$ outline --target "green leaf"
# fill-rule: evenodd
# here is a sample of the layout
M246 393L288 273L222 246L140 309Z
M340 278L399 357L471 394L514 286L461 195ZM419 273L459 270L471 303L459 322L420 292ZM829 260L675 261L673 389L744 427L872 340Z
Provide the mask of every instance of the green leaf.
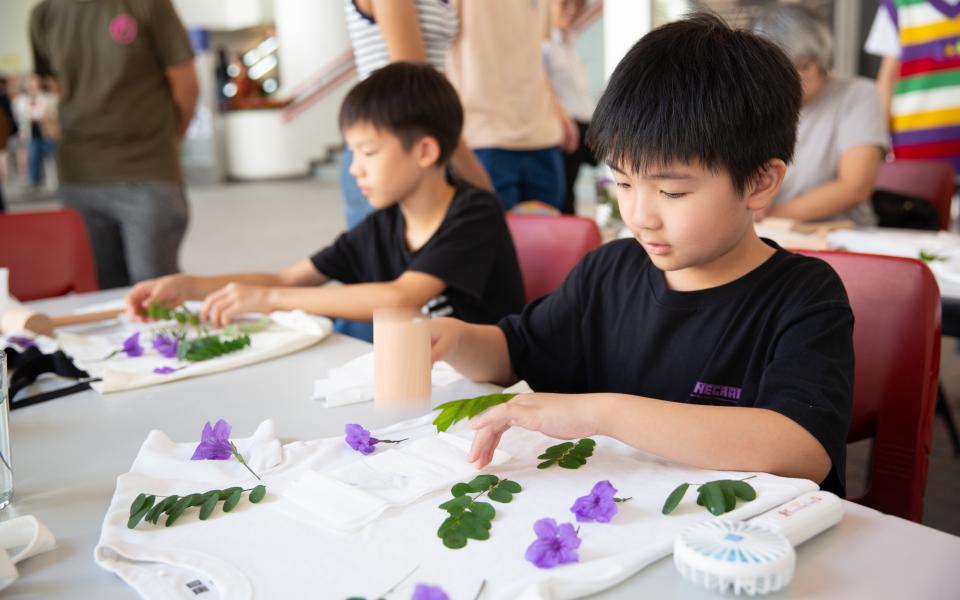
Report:
M253 488L249 494L248 498L250 502L256 504L263 500L266 494L266 487L263 485L258 485Z
M467 484L473 491L482 492L499 483L499 478L493 475L483 474L476 477Z
M730 485L731 481L729 480L722 480L717 482L718 486L720 487L724 497L725 513L734 510L736 506L736 497Z
M439 528L437 533L439 538L443 538L450 532L459 528L459 521L458 517L454 516L449 516L443 522Z
M148 495L144 493L140 493L135 499L132 503L130 508L129 515L132 516L139 511L144 505L147 501Z
M560 459L558 463L560 467L568 469L577 469L585 464L586 464L586 460L577 456L569 455L561 459Z
M472 497L464 495L445 502L438 506L440 508L447 511L452 515L458 515L463 512L468 505L472 502Z
M725 499L721 487L715 482L709 482L702 486L701 494L704 496L704 503L706 507L713 515L718 516L725 512Z
M236 492L242 492L244 488L238 487L231 487L220 491L219 496L220 500L225 500L229 498L233 494Z
M145 518L148 521L154 524L158 522L160 515L165 512L175 504L179 500L179 496L173 495L167 497L159 503L155 504Z
M130 516L128 520L127 527L130 529L134 529L137 525L150 510L150 506L142 506L138 511Z
M198 362L208 360L240 350L250 345L251 341L248 335L244 334L235 338L224 340L219 335L208 335L181 342L178 346L178 358L185 361Z
M169 527L173 525L190 505L191 501L191 496L187 496L179 499L167 512L168 517L165 522L165 526Z
M563 456L568 451L575 447L574 442L565 442L560 444L548 447L539 458L551 458Z
M731 482L731 488L736 495L738 497L746 501L751 501L755 499L757 495L755 489L745 481L735 480Z
M187 496L190 500L189 506L193 507L194 506L200 506L203 504L204 500L203 494L194 493Z
M510 480L505 480L501 480L498 487L512 493L519 493L522 491L522 487L517 482Z
M455 497L459 497L474 492L473 488L468 484L464 483L456 483L451 489L451 494Z
M537 465L538 470L539 469L545 469L557 463L557 459L551 459L542 462Z
M231 512L238 504L241 498L242 492L242 488L231 488L233 490L224 502L223 509L224 512Z
M481 540L489 539L490 521L479 518L475 513L467 512L460 517L460 531L467 537L472 539Z
M220 500L219 498L219 494L213 494L209 495L205 494L206 499L201 507L199 515L199 520L206 520L213 512Z
M496 511L491 504L483 502L475 502L468 507L470 511L486 521L492 521L496 514Z
M577 444L579 446L593 448L596 446L596 441L590 438L585 438L578 441Z
M704 506L703 495L698 493L696 503L700 506Z
M471 418L493 406L507 402L517 394L504 394L500 393L452 401L439 405L435 410L441 411L433 422L438 431L445 431L455 423L465 418Z
M542 469L547 468L555 464L559 464L562 468L575 469L580 467L586 464L586 459L592 455L596 443L587 437L576 442L566 442L549 447L537 459L548 459L539 464L538 468Z
M442 539L445 546L452 549L456 549L463 548L467 542L467 538L459 529L455 529L448 532Z
M508 491L498 487L493 489L488 493L488 497L492 500L503 503L508 503L512 501L513 495Z
M675 510L688 490L690 483L682 483L673 490L667 498L662 509L662 514L666 515Z

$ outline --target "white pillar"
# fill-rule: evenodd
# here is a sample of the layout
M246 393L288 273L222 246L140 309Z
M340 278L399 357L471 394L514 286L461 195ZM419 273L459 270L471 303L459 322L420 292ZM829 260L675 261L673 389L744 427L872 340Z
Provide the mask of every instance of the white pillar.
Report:
M653 0L604 0L603 24L604 28L604 67L605 79L609 78L616 66L630 48L644 35L652 29L653 9Z
M346 26L343 3L339 1L325 0L274 0L274 14L279 46L279 58L281 94L288 93L304 83L315 78L320 71L350 47Z

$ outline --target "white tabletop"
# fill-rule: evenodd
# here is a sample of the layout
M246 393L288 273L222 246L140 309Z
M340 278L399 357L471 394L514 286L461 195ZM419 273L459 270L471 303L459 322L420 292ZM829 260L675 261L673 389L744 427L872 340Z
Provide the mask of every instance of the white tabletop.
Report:
M273 418L284 441L339 435L345 422L361 422L370 427L386 426L388 417L376 413L370 403L327 409L311 399L312 383L330 368L370 350L369 344L337 335L306 351L234 371L106 396L89 391L18 410L11 414L15 492L13 503L0 514L1 518L33 513L49 527L59 541L57 549L18 564L21 576L5 593L7 598L134 598L136 594L117 577L94 565L93 550L119 474L126 472L150 429L162 429L174 439L193 439L197 433L197 423L226 417L238 432L250 432L264 418ZM799 547L797 572L793 585L773 598L957 598L960 591L960 538L849 503L845 503L846 517L837 527ZM620 599L644 597L717 598L681 580L668 556L598 597ZM34 303L39 309L54 315L119 296L119 292L111 291ZM493 387L461 382L448 385L439 401L493 391Z

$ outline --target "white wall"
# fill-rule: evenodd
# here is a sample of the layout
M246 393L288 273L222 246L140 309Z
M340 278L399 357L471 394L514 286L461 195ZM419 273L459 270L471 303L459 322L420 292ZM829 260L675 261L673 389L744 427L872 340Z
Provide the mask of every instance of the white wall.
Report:
M32 57L30 49L28 30L29 15L32 8L40 0L0 0L0 73L11 74L27 72L32 69Z
M609 78L616 66L629 49L644 35L652 28L653 7L651 0L604 0L603 24L604 42L604 61L606 78Z
M331 0L274 0L274 13L277 35L280 43L279 50L281 94L290 92L309 80L314 79L321 70L350 46L345 22L343 2Z
M233 30L256 26L272 19L272 0L173 0L174 5L181 19L187 28L200 28L218 30Z

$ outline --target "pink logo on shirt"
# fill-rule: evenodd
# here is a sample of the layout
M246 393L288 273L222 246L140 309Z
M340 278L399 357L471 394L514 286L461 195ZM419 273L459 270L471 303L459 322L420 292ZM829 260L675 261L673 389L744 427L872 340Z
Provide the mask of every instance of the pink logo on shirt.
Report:
M129 45L136 39L138 31L138 26L137 21L131 16L124 13L113 18L110 23L109 28L111 36L115 42L125 45Z

